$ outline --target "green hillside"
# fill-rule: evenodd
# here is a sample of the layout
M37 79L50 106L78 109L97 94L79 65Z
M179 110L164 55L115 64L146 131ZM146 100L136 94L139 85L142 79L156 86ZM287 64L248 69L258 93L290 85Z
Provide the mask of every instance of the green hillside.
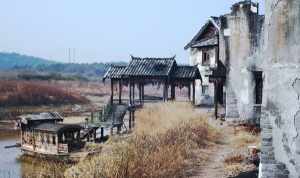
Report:
M18 76L23 76L24 78L24 73L26 73L25 78L28 79L28 76L32 76L32 78L49 78L48 76L62 76L62 78L74 78L94 80L101 78L104 74L108 67L108 66L112 64L124 65L127 64L123 62L111 63L86 63L82 64L74 63L64 63L56 62L41 58L31 56L16 54L18 53L0 53L0 71L11 72L15 72L19 74Z

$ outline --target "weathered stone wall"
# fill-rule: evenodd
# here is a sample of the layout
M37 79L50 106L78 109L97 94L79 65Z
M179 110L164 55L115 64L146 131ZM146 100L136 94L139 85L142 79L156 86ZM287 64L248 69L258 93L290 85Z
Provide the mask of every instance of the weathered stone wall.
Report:
M262 66L264 70L264 96L263 103L264 105L263 116L261 120L261 128L263 129L262 138L260 174L260 178L275 177L287 177L296 178L300 177L300 88L300 0L266 0L266 7L265 30L263 51L262 56L264 59Z
M253 119L254 115L254 85L255 87L253 76L251 70L250 71L251 57L255 54L258 44L258 32L261 30L258 22L259 20L257 5L248 1L242 1L244 2L237 3L232 6L232 12L229 14L222 17L220 36L220 59L227 68L226 93L226 120L240 120Z

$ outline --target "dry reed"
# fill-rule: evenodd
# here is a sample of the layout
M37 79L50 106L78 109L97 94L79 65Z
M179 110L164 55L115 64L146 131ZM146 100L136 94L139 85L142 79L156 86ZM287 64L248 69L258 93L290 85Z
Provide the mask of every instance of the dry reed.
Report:
M185 177L185 168L188 162L192 160L193 155L192 150L205 148L209 144L213 142L218 138L218 134L215 129L210 126L204 117L196 113L193 109L191 105L180 103L169 103L167 104L154 104L145 108L137 113L137 125L133 134L129 137L122 139L115 139L103 146L103 150L101 154L90 159L81 162L77 165L66 171L65 175L69 178L90 178L94 177L117 178L123 178L128 177L132 178L161 177Z

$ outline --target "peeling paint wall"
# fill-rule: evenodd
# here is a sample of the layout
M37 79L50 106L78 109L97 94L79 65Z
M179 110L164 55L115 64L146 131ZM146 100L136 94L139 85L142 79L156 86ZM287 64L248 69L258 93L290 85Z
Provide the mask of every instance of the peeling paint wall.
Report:
M227 68L226 91L226 120L236 121L237 120L251 120L255 117L254 108L255 103L254 100L255 96L254 89L255 84L252 72L250 68L258 46L259 32L261 31L261 27L259 24L258 5L247 1L243 1L232 5L232 13L222 16L220 35L220 59Z
M266 0L266 14L265 23L264 44L262 48L261 56L265 59L261 66L263 68L265 77L264 81L263 116L261 121L262 137L260 175L261 178L274 177L287 177L296 178L300 177L300 87L300 0Z

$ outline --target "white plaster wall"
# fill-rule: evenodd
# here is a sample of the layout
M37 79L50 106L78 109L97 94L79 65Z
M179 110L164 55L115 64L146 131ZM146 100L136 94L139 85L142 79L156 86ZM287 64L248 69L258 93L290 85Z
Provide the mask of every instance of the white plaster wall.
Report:
M300 0L266 0L266 13L264 43L262 56L266 59L262 65L265 74L264 91L264 96L263 100L264 104L264 112L266 116L262 118L264 122L266 119L271 123L272 133L272 144L274 148L274 155L276 163L280 163L286 166L287 171L282 167L277 167L273 170L286 177L297 178L300 176L300 102L300 79L300 64ZM260 174L262 178L267 177L272 173L264 168ZM270 168L273 164L267 164L263 163L261 167ZM262 137L263 139L269 135L264 134ZM264 153L270 151L262 149ZM263 157L263 162L268 158Z
M253 59L254 52L253 48L254 48L251 37L253 37L250 32L249 19L248 11L241 6L234 14L230 14L225 16L227 20L228 27L222 30L230 31L228 35L228 46L222 47L220 55L222 55L222 61L226 61L226 55L229 55L229 64L228 68L229 72L227 76L227 80L226 85L227 89L226 102L226 116L227 120L251 120L254 116L253 112L254 104L254 89L255 85L253 79L252 73L249 69L250 64ZM224 37L222 37L221 44L226 45L224 41ZM226 54L226 48L229 48L229 54Z
M198 105L209 105L209 106L213 105L214 91L214 85L211 83L209 83L209 78L205 76L208 75L210 73L209 66L203 66L202 63L202 51L198 49L193 48L191 49L190 50L190 65L197 65L199 70L202 77L202 84L200 80L198 80L196 81L195 92L195 104ZM215 51L216 50L212 49L208 51L210 56L210 64L214 64L215 58ZM202 89L202 85L207 86L208 86L208 92L205 93L207 94L203 94Z

